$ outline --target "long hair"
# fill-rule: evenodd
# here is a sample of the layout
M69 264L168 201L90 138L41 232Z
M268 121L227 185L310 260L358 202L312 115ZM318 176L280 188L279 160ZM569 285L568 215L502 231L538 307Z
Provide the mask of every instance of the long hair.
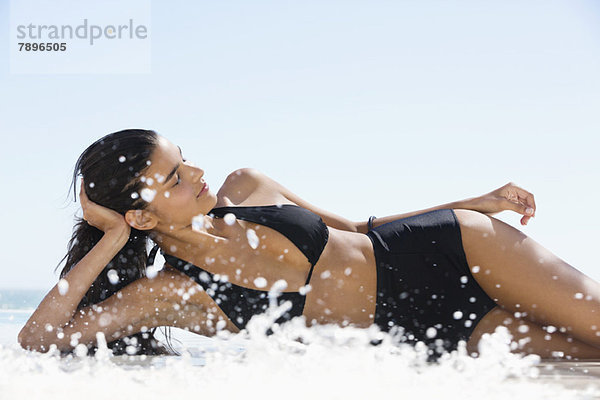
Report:
M153 130L128 129L109 134L90 145L79 157L74 167L72 185L75 200L76 177L81 174L86 184L84 190L91 201L124 215L128 209L145 209L149 204L140 196L131 193L140 193L144 185L138 177L150 166L150 156L156 147L158 136ZM125 245L105 267L92 284L78 305L78 309L101 302L132 282L145 276L148 259L146 251L150 233L132 228L129 239ZM99 242L103 235L102 231L90 225L82 218L76 217L72 236L68 244L67 254L60 260L56 268L66 259L66 263L60 274L61 279ZM150 331L137 333L108 343L108 347L116 354L131 353L152 355L157 354L175 354L170 342L168 350L154 338L155 328ZM98 349L94 346L88 346L91 354Z

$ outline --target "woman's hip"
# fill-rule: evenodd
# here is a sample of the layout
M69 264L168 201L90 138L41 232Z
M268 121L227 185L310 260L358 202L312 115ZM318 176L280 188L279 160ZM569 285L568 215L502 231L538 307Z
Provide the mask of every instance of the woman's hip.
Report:
M424 341L431 348L455 349L459 340L467 340L479 320L496 305L472 277L463 249L459 224L452 209L440 209L390 222L371 229L367 233L373 244L376 262L377 278L377 301L374 321L383 331L389 331L395 326L402 326L408 342Z

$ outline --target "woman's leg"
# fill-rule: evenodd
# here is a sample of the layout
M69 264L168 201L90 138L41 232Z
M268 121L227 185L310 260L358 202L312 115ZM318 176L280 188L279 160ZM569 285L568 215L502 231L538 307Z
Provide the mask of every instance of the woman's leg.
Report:
M467 350L468 354L478 353L478 344L484 333L493 333L497 326L505 326L512 336L512 341L519 345L511 351L515 353L535 354L539 355L544 359L552 359L564 357L582 359L600 359L600 349L590 345L564 333L558 331L550 333L540 325L522 317L516 317L511 313L499 307L495 307L478 323L467 343Z
M556 351L563 351L579 358L600 358L600 284L582 273L517 229L497 219L472 210L455 209L455 213L460 225L463 246L468 263L474 278L487 294L497 303L501 310L493 309L480 322L473 333L471 346L484 331L492 332L499 321L511 315L500 313L504 310L510 314L519 313L521 318L532 323L530 335L521 335L516 324L510 332L517 336L531 338L530 347L541 351L553 342L557 344ZM572 345L584 350L578 355L564 347ZM556 328L556 333L545 332L541 327L550 325ZM553 338L549 341L545 339L548 333Z

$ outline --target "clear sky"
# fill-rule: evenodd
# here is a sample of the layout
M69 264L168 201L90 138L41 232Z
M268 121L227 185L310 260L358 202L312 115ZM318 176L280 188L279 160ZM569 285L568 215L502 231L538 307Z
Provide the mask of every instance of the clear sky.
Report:
M205 177L215 193L228 173L240 167L255 167L315 205L354 220L413 211L485 193L512 181L535 194L538 216L523 228L516 213L505 211L496 217L516 227L591 277L600 280L600 266L597 257L600 215L595 209L599 197L600 91L600 3L593 1L187 1L152 1L150 30L152 54L150 74L56 74L18 75L9 73L8 44L9 2L0 2L0 98L0 135L2 288L51 288L58 276L52 270L65 253L77 206L67 191L76 157L92 142L110 132L132 127L153 129L182 147L185 157L205 169ZM124 53L113 62L126 62Z

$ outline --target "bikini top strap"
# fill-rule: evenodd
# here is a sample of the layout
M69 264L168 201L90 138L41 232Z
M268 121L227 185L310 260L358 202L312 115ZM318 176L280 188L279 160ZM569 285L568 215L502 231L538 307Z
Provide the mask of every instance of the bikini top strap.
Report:
M148 256L147 262L147 266L154 265L156 254L157 253L159 249L159 245L157 243L151 250Z

